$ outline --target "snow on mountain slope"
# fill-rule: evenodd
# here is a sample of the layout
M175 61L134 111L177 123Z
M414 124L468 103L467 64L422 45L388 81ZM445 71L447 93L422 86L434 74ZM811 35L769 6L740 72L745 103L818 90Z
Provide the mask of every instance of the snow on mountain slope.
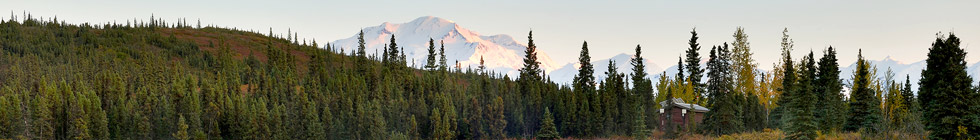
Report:
M396 36L396 43L406 51L410 66L421 67L426 63L426 58L429 38L436 40L437 49L439 41L444 41L448 63L452 66L457 60L464 68L477 66L481 57L485 58L485 64L489 70L515 77L519 74L517 70L524 66L522 61L526 47L526 43L516 41L514 37L504 34L485 36L462 27L453 21L431 16L424 16L406 23L397 24L386 22L379 25L364 28L366 46L366 50L369 55L382 53L392 34ZM895 80L905 82L905 75L909 76L913 90L918 90L918 81L921 77L921 71L926 67L925 60L912 63L899 62L889 57L879 60L872 60L871 63L878 67L878 77L883 79L889 67L895 72ZM562 65L557 64L544 52L538 51L539 60L541 66L552 80L561 84L570 83L577 72L578 65L573 63ZM619 71L623 73L630 73L631 67L628 60L633 56L626 54L620 54L610 58L593 61L597 81L604 79L609 60L614 60ZM649 77L656 83L660 77L661 73L666 73L670 78L677 74L676 65L664 68L658 66L647 59ZM348 53L355 50L357 46L357 34L351 37L330 42L335 46L343 49ZM846 83L850 83L856 65L852 63L844 68L842 64L840 78ZM980 62L968 65L967 72L974 79L980 78ZM701 61L701 67L705 68L706 58ZM706 81L706 77L701 79Z
M906 79L906 74L913 84L911 85L914 90L918 89L918 81L921 77L921 72L925 67L925 61L920 61L913 63L908 63L897 61L893 59L889 56L888 56L883 59L879 60L870 60L871 65L878 68L876 72L878 78L884 80L887 72L890 67L894 74L894 80L900 84L904 84ZM857 67L856 68L856 62L850 64L845 67L841 68L840 78L848 85L853 81L852 77Z
M894 60L889 56L881 60L871 60L871 64L878 68L877 74L879 79L885 79L885 74L890 67L895 74L894 80L904 85L906 78L907 74L911 84L911 88L915 91L917 91L919 86L918 82L921 78L921 73L926 67L926 62L923 60L913 63L906 63ZM843 68L842 67L840 76L846 84L852 81L853 74L856 67L856 63L853 63L848 66ZM980 78L980 63L975 63L971 65L967 63L967 73L974 79L973 82L977 82L976 79Z
M379 55L384 52L385 45L390 43L390 37L394 34L397 45L405 51L409 65L420 67L425 66L428 52L428 42L430 38L435 40L436 49L439 49L439 41L444 41L447 61L451 68L458 61L464 69L478 66L481 56L485 60L485 64L489 70L515 77L520 74L516 71L523 67L524 51L527 47L526 43L518 42L510 35L498 35L484 36L478 33L462 27L453 21L431 16L424 16L406 23L397 24L386 22L377 26L367 27L363 29L367 55L375 54ZM358 45L357 32L351 37L334 41L330 43L346 51L356 51ZM553 71L559 67L547 53L538 50L538 59L541 64L541 68L548 72Z
M595 76L597 83L603 79L607 77L605 73L608 71L609 61L611 60L615 61L615 67L617 68L617 72L627 74L632 74L632 69L631 60L633 57L633 55L623 54L619 54L610 58L597 60L590 62L593 64L594 72L593 76ZM576 63L572 63L564 66L550 73L549 75L552 81L561 84L571 84L574 78L578 74L578 70L581 64ZM652 79L657 74L663 70L662 68L655 64L649 59L644 59L644 63L646 66L645 70L648 74L647 77Z
M977 62L972 65L968 65L967 72L972 78L973 80L974 78L973 82L978 82L978 78L980 78L980 62Z
M678 69L678 65L675 64L667 68L663 71L656 73L652 75L654 78L653 84L658 84L659 80L657 79L661 78L661 74L666 74L666 76L672 78L676 77L676 76L678 72L677 67ZM701 62L699 62L699 67L705 71L702 74L701 82L706 82L708 78L707 77L707 69L706 71L708 58L702 58ZM685 76L690 76L690 71L688 71L685 67Z

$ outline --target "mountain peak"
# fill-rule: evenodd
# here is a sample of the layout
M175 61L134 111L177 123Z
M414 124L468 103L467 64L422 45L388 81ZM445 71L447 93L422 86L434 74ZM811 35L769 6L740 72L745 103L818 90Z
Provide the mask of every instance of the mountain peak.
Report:
M615 58L623 58L632 59L633 55L632 55L625 53L622 53L618 54L612 57Z
M446 19L433 16L423 16L413 20L410 22L409 23L421 24L426 23L437 23L442 24L455 23L454 21L448 20Z
M423 16L411 21L407 23L401 24L406 26L414 27L413 32L431 32L434 30L440 32L448 32L445 30L458 30L459 27L453 21L437 17L431 16Z
M438 47L440 41L444 41L447 60L451 63L458 61L464 69L477 66L481 58L486 59L485 65L490 70L516 77L517 72L522 66L523 52L527 47L525 43L519 42L509 35L502 35L484 36L474 31L467 29L453 21L433 16L423 16L408 22L400 23L394 23L386 22L381 25L363 28L365 35L365 49L370 50L382 50L391 35L396 35L398 47L403 47L410 65L418 66L425 65L429 39L433 39ZM559 67L545 52L537 52L543 69L547 72L553 71ZM341 39L331 42L335 46L348 50L354 49L357 45L357 34L349 38Z
M906 63L896 60L889 55L887 56L880 61L880 63L895 64L906 64Z

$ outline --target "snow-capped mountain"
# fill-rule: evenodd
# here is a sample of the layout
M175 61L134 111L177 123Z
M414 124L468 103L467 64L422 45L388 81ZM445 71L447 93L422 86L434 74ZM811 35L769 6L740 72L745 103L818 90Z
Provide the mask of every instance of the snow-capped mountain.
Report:
M871 60L871 65L877 67L877 78L884 80L887 72L890 67L894 74L894 79L897 83L904 84L906 79L907 74L911 84L911 88L915 91L917 91L919 86L918 82L921 78L921 72L926 68L926 64L925 60L912 63L908 63L897 61L888 56L881 60ZM856 63L853 63L841 69L840 76L844 83L851 83L853 75L856 68ZM980 63L976 63L972 65L968 65L967 72L973 79L980 78Z
M908 75L909 81L914 84L911 85L914 90L918 90L918 81L921 77L921 72L926 66L924 60L913 63L908 63L897 61L888 56L883 59L879 60L870 60L872 67L877 67L877 71L875 73L877 74L877 78L884 80L887 72L890 68L893 72L895 74L893 78L897 83L904 84L906 79L906 75ZM840 78L843 80L842 82L849 84L853 81L853 75L857 67L855 62L845 67L841 68Z
M973 82L977 82L980 81L979 77L980 79L980 62L977 62L972 65L968 65L967 72L970 76L974 79Z
M593 76L595 76L597 82L607 77L606 76L610 60L613 60L617 69L617 72L627 74L632 74L632 69L631 60L634 55L624 54L619 54L610 58L597 60L592 61L591 64L593 64L594 72ZM560 84L571 84L581 65L577 63L572 63L564 66L550 73L549 76L551 79L553 81ZM653 78L659 74L663 69L648 59L644 59L644 63L646 67L645 70L648 74L648 78Z
M366 52L370 55L383 53L384 46L390 42L390 37L394 34L397 45L405 51L409 65L420 67L425 66L428 52L428 42L430 38L435 40L436 49L439 49L439 41L444 41L447 61L451 68L458 61L464 69L470 67L474 68L479 65L482 56L485 61L484 63L489 70L515 77L520 74L516 71L523 67L524 51L527 47L526 43L515 41L514 37L504 34L485 36L465 28L450 20L431 16L424 16L406 23L393 23L385 22L380 25L363 28ZM330 42L335 46L347 51L356 50L358 45L357 32L351 37ZM545 72L550 72L555 70L560 66L551 60L549 54L538 50L538 60Z
M676 69L678 69L678 65L675 64L667 68L660 72L656 73L651 76L655 77L650 79L653 80L653 84L657 84L659 82L659 78L661 78L661 74L666 74L666 76L672 78L676 77L677 73L680 72ZM708 58L702 58L702 59L699 63L699 67L705 71L702 74L701 82L706 82L708 78L707 77L707 69L706 71ZM685 68L684 67L685 72L685 76L690 76L690 71L689 71Z
M447 59L452 67L457 60L463 68L474 67L478 65L481 57L485 59L485 64L489 69L498 73L503 73L515 78L520 74L517 70L523 67L524 50L528 46L523 42L517 42L513 36L502 34L486 36L467 29L450 20L430 16L426 16L404 23L396 23L385 22L380 25L363 28L365 36L366 50L369 55L382 52L390 40L391 35L395 35L398 46L403 48L411 66L420 67L425 66L429 39L435 39L437 49L440 41L445 41ZM894 80L905 83L905 74L909 76L913 90L918 90L918 81L921 77L921 71L926 67L925 60L912 63L907 63L894 60L890 56L880 60L872 60L871 63L878 68L878 77L883 79L887 70L891 68L895 75ZM572 80L578 71L578 64L572 63L561 65L555 63L546 52L538 50L538 56L541 67L554 82L561 84L570 84ZM629 74L632 67L629 62L633 55L625 54L620 54L610 58L594 60L593 63L597 82L605 78L609 60L614 60L619 72ZM646 64L649 77L652 81L657 82L663 72L671 78L677 73L677 66L673 65L666 68L661 67L647 59ZM353 36L331 42L335 46L349 52L355 50L357 46L357 32ZM856 67L855 62L841 68L840 76L844 83L849 83ZM980 79L980 62L968 65L967 72L974 79ZM707 58L702 58L701 67L705 68ZM704 76L702 83L708 79Z

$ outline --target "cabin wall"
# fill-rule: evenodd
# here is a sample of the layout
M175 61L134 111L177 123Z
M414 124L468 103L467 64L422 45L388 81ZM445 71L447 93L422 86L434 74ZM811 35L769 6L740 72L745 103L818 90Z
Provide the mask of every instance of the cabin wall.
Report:
M670 122L671 120L673 126L683 128L687 126L688 122L692 122L696 124L699 124L703 122L704 114L703 112L694 112L684 111L685 109L678 107L673 107L669 110L671 114ZM669 129L666 127L667 121L667 117L665 114L661 114L659 118L661 128L659 129L664 130ZM693 118L689 118L688 119L689 115L694 115Z

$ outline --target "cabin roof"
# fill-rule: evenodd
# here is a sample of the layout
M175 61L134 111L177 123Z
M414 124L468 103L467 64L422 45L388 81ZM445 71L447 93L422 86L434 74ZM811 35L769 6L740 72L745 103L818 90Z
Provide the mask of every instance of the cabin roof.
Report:
M707 108L696 104L690 104L686 103L680 98L674 98L673 101L673 105L670 106L675 106L683 109L692 110L695 112L707 112L711 110ZM668 107L666 99L665 101L660 102L660 104L663 108L661 109Z

